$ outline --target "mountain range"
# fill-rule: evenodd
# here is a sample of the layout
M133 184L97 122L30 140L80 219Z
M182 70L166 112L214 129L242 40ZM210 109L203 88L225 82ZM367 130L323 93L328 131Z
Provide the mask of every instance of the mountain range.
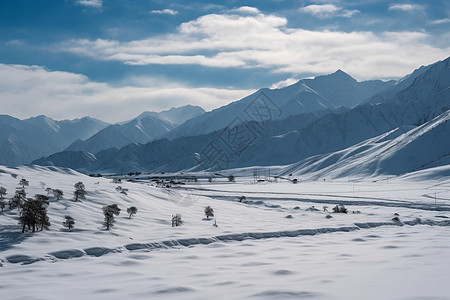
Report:
M191 119L181 126L171 131L166 135L170 140L183 136L192 136L209 133L230 126L237 117L239 121L254 121L279 120L294 115L324 110L335 109L339 107L346 107L350 108L395 85L395 81L384 82L379 80L375 80L359 82L341 70L329 75L318 76L313 79L303 79L292 85L278 89L263 88L240 100L206 113L201 116Z
M84 151L94 153L98 151L112 147L120 148L130 143L146 143L163 135L188 119L204 113L203 109L197 106L188 105L183 107L175 108L161 112L145 112L133 119L119 124L111 124L88 117L72 120L57 121L45 116L40 116L23 120L5 115L0 115L0 165L14 166L31 163L35 159L65 150Z
M86 139L108 125L107 123L88 117L72 120L56 121L45 116L40 116L23 120L18 119L7 115L0 115L0 165L15 166L28 163L37 158L51 154L63 150L74 141L78 139Z
M450 141L437 131L444 130L446 125L432 126L433 122L447 118L450 107L450 58L428 66L422 67L398 81L374 81L358 82L341 70L329 75L301 80L293 85L280 89L262 89L240 100L218 109L192 118L170 131L161 138L147 143L133 143L120 148L109 148L97 152L75 151L63 151L32 162L41 165L55 165L74 168L83 172L122 173L132 171L159 172L188 170L221 169L255 166L288 165L304 161L307 166L326 154L336 158L346 151L352 154L352 147L359 145L370 145L387 133L392 137L402 132L395 140L396 145L402 139L412 140L410 133L423 127L427 127L426 136L438 135L443 140L435 146L441 149L437 152L427 151L419 166L412 163L390 168L390 163L379 164L379 168L368 173L373 174L409 172L432 165L447 164L450 151ZM421 152L429 146L421 145L426 142L437 143L432 139L419 139L408 148L408 153ZM324 172L328 172L339 160L330 159ZM346 164L340 164L339 168L345 170ZM373 156L367 155L367 160L374 160ZM369 153L360 150L361 155ZM362 162L365 156L358 157Z
M101 130L86 140L78 140L67 147L66 151L81 151L95 153L110 148L120 148L132 143L146 143L161 137L170 131L191 118L201 115L205 112L201 107L188 105L178 108L173 108L169 110L160 112L144 112L134 119L118 124L111 125Z

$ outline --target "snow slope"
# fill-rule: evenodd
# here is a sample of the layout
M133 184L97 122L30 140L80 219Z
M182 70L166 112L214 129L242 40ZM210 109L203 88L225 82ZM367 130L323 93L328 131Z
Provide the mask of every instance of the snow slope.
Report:
M0 182L11 194L21 177L31 181L26 191L29 196L44 192L46 186L64 190L64 199L58 201L51 197L48 212L52 224L49 231L22 234L17 223L17 212L6 210L0 214L0 292L3 299L122 299L127 296L136 299L278 299L282 298L345 299L409 299L416 297L427 299L446 299L450 243L450 184L448 177L432 180L423 175L418 181L404 178L366 181L316 181L293 184L288 181L254 183L251 177L236 177L236 184L217 178L210 184L202 177L198 183L188 183L182 188L158 188L145 181L138 183L122 182L121 187L129 189L127 196L119 193L111 179L88 177L68 169L36 167L0 168ZM122 210L114 227L109 232L102 228L102 206L116 203ZM73 184L80 180L86 185L86 200L72 202ZM345 204L350 214L339 214L322 211L322 205L331 208L336 204ZM65 215L71 215L76 221L74 231L68 232L61 224ZM180 227L171 227L170 217L180 212L185 223ZM203 208L209 205L215 210L214 220L204 220ZM130 219L124 211L132 205L138 208L137 214ZM241 203L236 199L243 194L247 199ZM399 221L393 221L394 213L399 213ZM215 218L218 227L213 226Z
M430 65L426 66L422 66L406 76L395 82L394 86L390 88L371 97L364 101L364 103L380 103L388 101L392 98L398 93L407 88L414 82L415 78L428 70L428 69L434 65Z
M289 166L281 173L285 174L294 174L308 178L328 178L357 177L366 178L383 174L400 175L432 167L450 165L450 114L450 110L436 118L416 128L412 126L398 128L389 132L362 142L343 150L323 155L319 155L311 157Z

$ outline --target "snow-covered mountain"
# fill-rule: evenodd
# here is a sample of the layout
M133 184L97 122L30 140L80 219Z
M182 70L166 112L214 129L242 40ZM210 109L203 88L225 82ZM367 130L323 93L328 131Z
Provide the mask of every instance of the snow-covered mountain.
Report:
M246 122L240 121L228 128L207 134L197 136L183 137L172 140L163 139L146 144L130 144L118 150L112 149L95 154L95 159L76 169L85 172L110 172L198 170L205 168L205 162L216 154L215 166L211 164L206 167L218 168L231 168L291 164L312 156L338 151L398 128L421 125L450 110L450 58L434 64L415 78L410 85L389 100L377 104L367 103L356 106L352 109L344 108L328 111L321 110L316 112L292 116L283 120L267 120L263 122L250 121ZM57 163L54 155L34 162L41 165L58 165L71 168L70 160L74 153L59 153ZM447 144L443 144L444 151Z
M173 108L167 111L157 112L145 112L133 119L123 123L111 125L99 131L99 132L85 140L78 140L71 144L66 150L71 151L81 151L95 153L110 148L115 148L119 149L131 143L147 143L161 137L180 124L191 118L202 114L205 112L201 107L188 105L183 107Z
M289 116L329 109L334 109L342 106L350 108L364 101L370 97L387 89L394 85L394 81L385 82L377 80L358 82L340 69L333 74L315 77L314 79L303 79L292 85L278 89L263 88L240 100L189 120L184 124L169 132L167 136L170 140L182 136L190 136L208 133L233 125L236 119L240 121L259 121L283 119Z
M379 136L372 138L340 151L322 155L313 156L294 164L288 166L281 172L285 175L294 174L304 179L356 177L364 178L383 175L400 175L438 166L450 165L450 119L450 110L432 120L418 127L408 126L397 128Z
M417 77L421 74L427 71L432 65L427 66L422 66L406 76L397 81L392 88L390 88L367 99L364 103L379 103L384 102L389 100L393 97L399 92L405 89L411 85L415 79Z
M116 124L108 126L84 141L78 140L71 144L66 150L71 151L82 151L96 153L102 150L114 147L119 148L132 143L146 143L165 134L175 126L171 123L167 122L155 117L149 115L144 117L134 119L122 125Z
M178 125L182 124L188 120L201 115L205 113L204 109L198 106L189 105L185 105L185 106L174 108L172 108L168 110L162 111L158 113L160 119L166 120L174 124Z
M85 117L80 119L57 121L45 116L40 116L23 120L18 119L7 115L0 115L0 164L14 166L31 162L35 159L44 156L63 150L74 141L78 139L85 139L94 134L108 125L107 123L89 117Z

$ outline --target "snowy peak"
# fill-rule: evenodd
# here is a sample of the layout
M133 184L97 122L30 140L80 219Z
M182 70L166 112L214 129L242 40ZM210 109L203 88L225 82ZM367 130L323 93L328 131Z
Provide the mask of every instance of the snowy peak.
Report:
M159 112L155 112L145 111L135 118L131 120L125 122L119 123L122 124L127 123L134 120L140 120L144 118L151 117L159 119L173 124L174 125L178 125L183 123L192 118L196 117L205 113L205 112L201 107L197 106L189 105L179 107L174 107L168 110L163 111Z
M331 74L323 76L322 77L327 77L328 79L335 80L352 82L356 83L357 81L352 77L348 74L340 69L337 70L337 71ZM318 76L320 77L322 76ZM318 78L317 76L316 78Z
M176 108L172 108L168 110L160 112L159 114L161 118L165 119L175 124L181 124L192 118L196 117L205 113L205 112L202 107L190 105L180 107Z

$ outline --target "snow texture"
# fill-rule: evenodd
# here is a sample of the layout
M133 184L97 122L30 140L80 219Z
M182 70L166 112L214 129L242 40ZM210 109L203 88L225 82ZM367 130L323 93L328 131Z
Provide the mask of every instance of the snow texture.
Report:
M268 299L292 298L297 299L446 299L450 243L450 182L447 176L436 176L443 173L441 168L433 168L398 177L373 176L370 180L346 179L291 182L290 175L273 178L281 168L273 167L272 176L256 182L254 176L245 176L252 169L235 169L236 182L229 182L225 177L215 176L213 182L207 182L207 173L195 173L199 181L168 189L154 186L149 179L133 183L122 180L121 186L129 190L127 195L119 193L111 179L89 177L68 169L36 167L0 168L0 185L8 189L8 198L17 185L19 178L26 178L31 183L26 189L27 195L42 194L48 186L64 190L64 198L58 201L51 196L48 211L51 224L49 231L21 234L16 212L7 208L0 215L0 291L3 299L122 299L127 296L136 299L241 299L245 298ZM107 232L103 227L102 206L116 203L122 210L114 227ZM87 191L86 200L72 202L73 183L84 182ZM214 208L217 227L203 220L206 205ZM77 223L70 233L62 224L65 215L71 215ZM171 214L182 214L183 226L170 227ZM331 209L335 204L344 204L349 213L333 213ZM139 209L131 220L124 211L132 205ZM179 197L192 199L190 205L180 205ZM239 202L240 196L246 196L246 201Z

